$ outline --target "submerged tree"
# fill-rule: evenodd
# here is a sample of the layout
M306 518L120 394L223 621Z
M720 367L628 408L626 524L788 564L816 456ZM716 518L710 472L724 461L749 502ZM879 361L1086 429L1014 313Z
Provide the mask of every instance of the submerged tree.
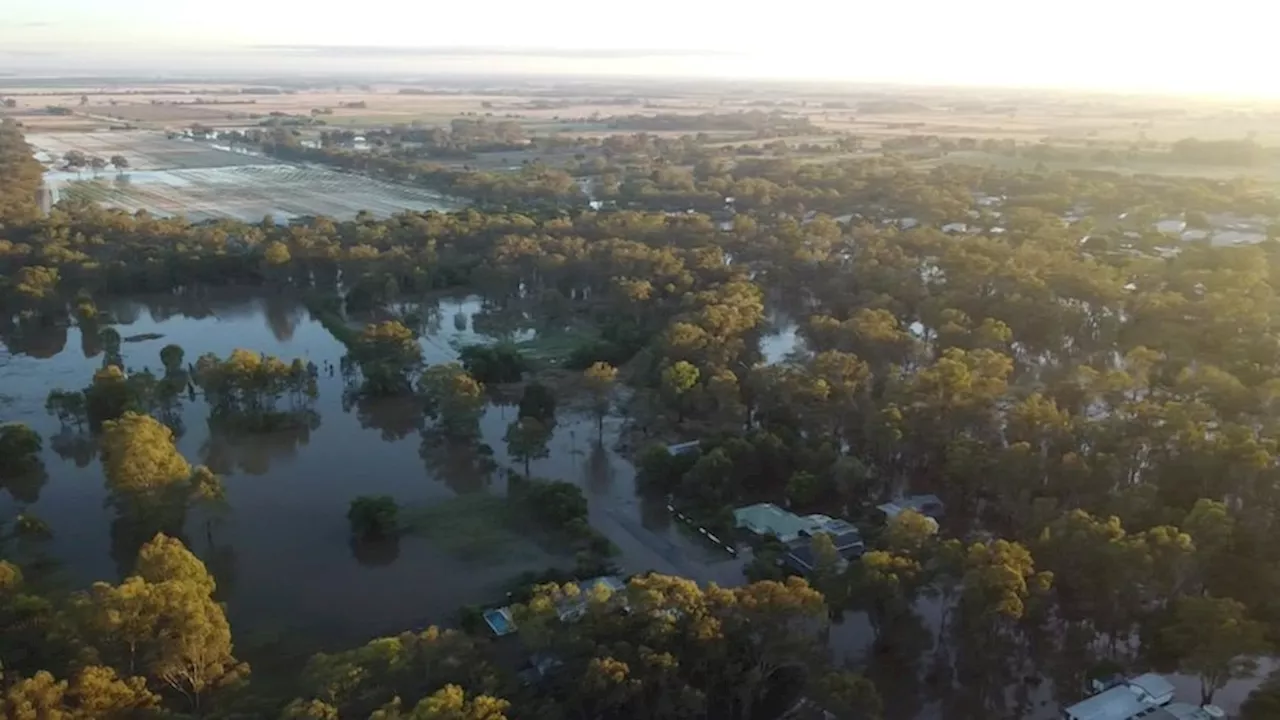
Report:
M478 434L478 422L484 407L483 386L473 378L457 363L430 366L421 378L420 386L426 400L428 416L437 419L440 428L446 435L456 438L472 438Z
M393 395L409 393L412 389L414 377L422 364L422 352L412 331L399 322L388 321L366 326L350 348L350 357L359 367L364 377L364 392L374 395Z
M504 439L512 458L523 463L526 478L530 477L530 464L532 460L544 458L549 454L548 445L551 435L551 429L542 422L533 417L520 417L508 426Z
M605 362L596 362L584 371L584 378L591 400L591 409L597 420L598 432L598 441L603 441L603 423L610 410L612 395L617 376L617 369Z

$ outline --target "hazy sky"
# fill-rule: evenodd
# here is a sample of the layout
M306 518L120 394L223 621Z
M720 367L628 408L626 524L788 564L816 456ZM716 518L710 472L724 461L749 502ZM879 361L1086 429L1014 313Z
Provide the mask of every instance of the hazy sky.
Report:
M720 0L544 0L538 3L521 0L364 0L346 3L283 0L0 0L0 68L177 71L226 67L240 71L355 70L391 69L420 73L511 71L835 79L948 84L1042 86L1280 96L1280 67L1270 37L1280 19L1280 4L1272 0L843 0L756 3ZM656 51L620 57L516 56L464 57L429 55L409 58L372 55L339 58L261 50L264 45L307 45Z

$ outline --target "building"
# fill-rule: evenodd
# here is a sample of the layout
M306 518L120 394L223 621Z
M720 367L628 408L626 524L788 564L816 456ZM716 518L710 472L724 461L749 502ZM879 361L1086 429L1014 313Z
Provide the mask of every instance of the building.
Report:
M797 572L806 575L816 569L816 560L812 550L811 539L812 535L808 535L796 539L788 545L788 552L783 562ZM846 565L848 561L861 556L865 551L865 543L856 528L838 535L827 533L841 559L840 570Z
M1099 692L1075 704L1063 709L1063 720L1135 720L1139 718L1146 720L1198 720L1194 717L1184 718L1168 713L1162 709L1173 701L1174 688L1166 679L1158 675L1149 673L1134 678L1101 685ZM1157 712L1166 712L1163 717Z
M865 550L865 543L856 527L847 521L820 514L799 516L769 503L762 503L734 510L736 526L760 537L774 536L787 545L788 551L782 562L803 575L813 571L816 563L811 548L811 538L820 533L829 536L843 561L861 556Z
M903 497L876 507L890 519L896 517L904 511L909 509L927 517L937 520L941 519L945 513L945 507L942 501L936 495L928 494Z
M812 523L771 503L761 503L734 510L735 526L746 530L760 537L771 535L775 536L784 543L789 543L800 537L802 532L812 528Z

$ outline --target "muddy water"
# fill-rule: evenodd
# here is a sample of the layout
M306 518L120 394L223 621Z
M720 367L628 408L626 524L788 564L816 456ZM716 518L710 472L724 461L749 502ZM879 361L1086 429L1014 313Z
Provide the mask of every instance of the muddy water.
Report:
M389 494L408 507L447 501L460 493L505 491L502 470L488 478L447 450L425 453L415 424L416 408L402 401L343 405L343 379L322 369L316 406L320 424L309 431L230 438L209 431L204 401L183 399L180 451L193 463L207 463L224 477L230 510L209 534L198 512L189 517L185 539L217 575L238 637L300 632L343 642L431 622L447 622L461 605L499 600L506 582L519 572L572 565L572 558L529 547L510 557L470 563L422 538L406 537L392 556L358 557L350 545L345 515L350 499L361 494ZM124 562L112 557L112 510L107 507L101 464L87 446L77 455L42 406L49 390L82 388L101 364L101 355L88 357L79 329L71 327L11 340L0 352L0 419L26 422L46 439L43 457L49 475L30 510L50 524L55 535L47 550L61 563L70 586L118 579ZM620 548L619 564L627 571L656 570L726 583L741 581L741 569L673 523L664 507L647 504L635 496L634 467L612 449L621 419L607 420L604 447L597 446L595 421L563 410L547 458L533 462L534 475L579 483L590 499L590 520ZM283 298L226 298L189 302L121 302L108 307L123 337L156 332L164 337L121 345L127 367L158 369L160 349L171 342L184 347L187 363L208 352L224 355L239 347L335 367L345 349L298 304ZM453 360L457 343L486 339L475 327L483 307L475 297L439 300L437 333L422 340L430 362ZM510 466L502 439L516 407L493 403L480 421L484 439L502 466ZM9 518L22 506L0 491L0 517Z

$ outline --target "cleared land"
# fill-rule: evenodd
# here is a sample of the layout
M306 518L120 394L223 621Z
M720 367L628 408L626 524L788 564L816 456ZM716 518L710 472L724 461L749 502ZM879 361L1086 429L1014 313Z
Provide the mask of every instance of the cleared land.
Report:
M427 190L397 185L317 167L284 164L256 155L220 148L204 143L173 139L151 132L37 134L27 138L44 162L54 168L66 152L73 150L104 158L119 154L129 159L130 168L122 173L109 168L96 174L89 170L74 172L52 170L45 175L52 200L78 198L129 211L145 210L158 215L184 215L194 221L228 217L254 223L269 215L277 220L322 215L347 220L363 209L381 217L399 212L453 209L460 204Z

